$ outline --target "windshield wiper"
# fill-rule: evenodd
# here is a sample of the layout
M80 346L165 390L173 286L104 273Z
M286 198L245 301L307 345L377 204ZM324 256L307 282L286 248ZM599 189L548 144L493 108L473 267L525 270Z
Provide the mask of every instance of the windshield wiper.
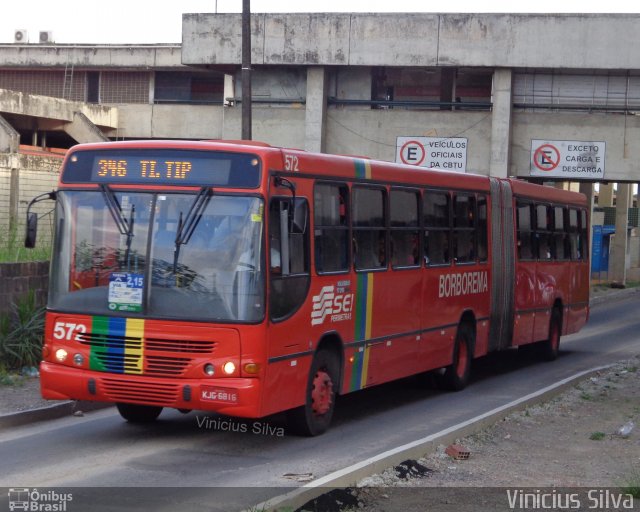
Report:
M181 246L188 244L190 239L202 216L202 213L208 204L213 193L211 189L207 187L202 187L197 195L194 199L184 219L182 210L180 213L175 241L173 269L174 275L177 271L177 268Z
M117 199L113 191L109 188L107 184L102 184L101 189L105 202L121 235L126 235L126 249L124 257L124 263L128 264L129 257L134 233L133 233L135 218L135 205L132 204L130 212L129 219L125 218L120 204Z

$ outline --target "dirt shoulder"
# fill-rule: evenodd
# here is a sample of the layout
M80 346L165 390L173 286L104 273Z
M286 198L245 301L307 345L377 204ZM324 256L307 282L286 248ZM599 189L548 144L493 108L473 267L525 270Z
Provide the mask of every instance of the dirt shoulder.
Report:
M510 415L479 433L457 440L458 444L469 450L470 456L465 460L456 460L445 453L445 446L439 446L437 452L408 464L409 476L405 468L395 467L362 480L350 493L358 500L350 507L375 512L398 512L416 509L416 503L424 503L435 488L538 488L542 487L587 488L619 488L635 493L635 507L640 507L640 356L621 362L588 378L552 400ZM619 428L631 421L635 426L628 435L619 435Z

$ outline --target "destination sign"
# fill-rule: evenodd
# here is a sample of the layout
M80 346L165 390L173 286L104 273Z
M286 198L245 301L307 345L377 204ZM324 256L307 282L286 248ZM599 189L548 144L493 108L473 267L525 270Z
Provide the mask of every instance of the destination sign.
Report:
M77 151L70 156L65 164L62 174L62 183L119 183L136 184L169 185L225 186L243 188L254 188L259 185L260 175L260 163L257 156L243 153L215 152L179 150L138 149L140 150L91 151Z

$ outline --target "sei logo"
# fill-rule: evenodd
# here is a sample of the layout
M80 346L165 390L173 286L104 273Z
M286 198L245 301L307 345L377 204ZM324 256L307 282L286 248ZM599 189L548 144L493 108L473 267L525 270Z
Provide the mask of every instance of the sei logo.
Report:
M53 338L60 340L69 340L81 341L80 337L79 335L88 331L86 325L80 323L62 322L57 322L54 326L53 333Z
M327 316L330 316L330 322L336 322L346 320L350 320L353 307L354 297L354 293L345 293L341 288L336 293L336 287L332 285L326 286L321 289L319 294L313 297L313 308L311 314L311 326L323 324Z

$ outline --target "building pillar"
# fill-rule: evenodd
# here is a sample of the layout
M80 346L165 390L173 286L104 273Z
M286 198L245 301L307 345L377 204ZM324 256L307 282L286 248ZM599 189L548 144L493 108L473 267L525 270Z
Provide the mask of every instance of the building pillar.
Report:
M504 178L509 176L511 137L512 113L512 73L511 69L495 69L493 78L492 102L493 102L491 135L490 176Z
M614 198L613 189L613 183L604 184L602 182L599 186L598 207L609 207L613 206L613 196Z
M618 183L616 201L616 214L615 235L612 254L610 261L610 281L624 287L626 282L627 260L627 252L628 244L627 240L628 222L628 210L630 203L630 195L632 188L630 184L624 183Z
M12 168L10 172L9 208L9 232L14 235L18 226L19 205L20 189L20 174L18 168Z
M587 200L588 219L587 234L588 240L587 245L589 253L588 257L590 263L593 253L592 247L593 227L593 219L594 199L595 195L594 190L594 184L590 182L581 182L579 185L579 192L583 193L586 196ZM589 283L591 280L591 265L589 265Z
M327 97L328 83L326 71L324 67L308 67L307 74L306 105L305 120L305 150L315 152L324 152L325 148L326 118Z

